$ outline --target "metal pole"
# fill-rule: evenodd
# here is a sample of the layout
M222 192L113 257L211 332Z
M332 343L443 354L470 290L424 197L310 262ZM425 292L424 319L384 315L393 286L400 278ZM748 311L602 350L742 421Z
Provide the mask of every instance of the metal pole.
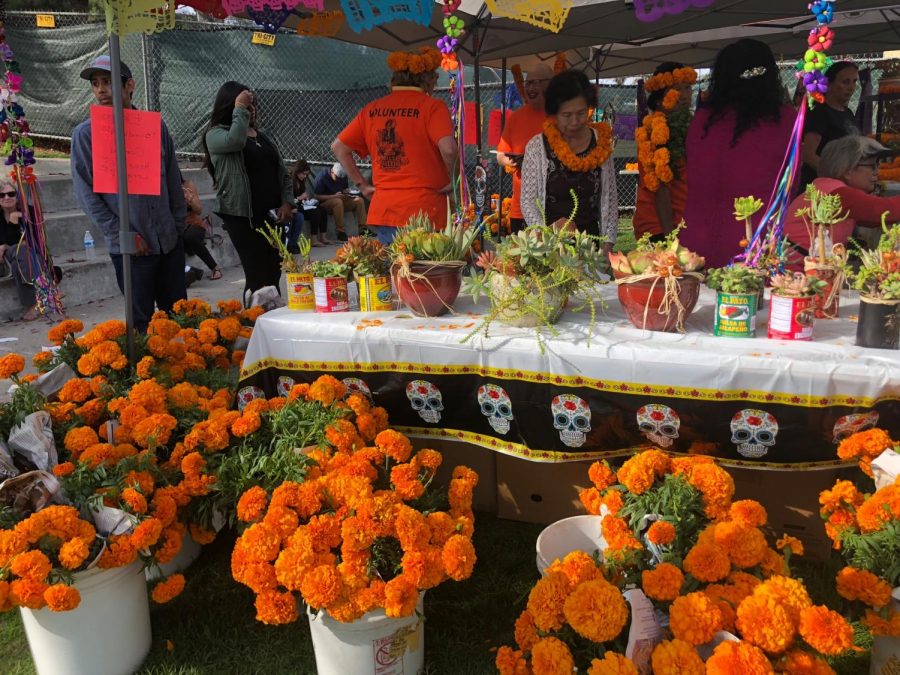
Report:
M109 37L109 45L111 68L111 84L113 95L113 111L117 164L118 202L119 220L120 224L119 233L120 252L122 256L123 281L126 313L126 331L127 357L131 365L135 365L134 322L131 269L131 256L135 251L134 237L130 231L127 179L127 167L125 146L123 88L121 73L121 57L119 36L113 32Z
M501 64L501 135L505 127L507 111L507 58L503 56ZM503 212L504 178L506 174L505 167L498 166L499 187L498 191L500 195L499 203L498 222L498 232L501 231L503 220Z
M475 108L476 108L475 122L476 142L476 161L480 164L482 160L482 119L481 102L480 79L480 61L479 52L476 51L474 63Z

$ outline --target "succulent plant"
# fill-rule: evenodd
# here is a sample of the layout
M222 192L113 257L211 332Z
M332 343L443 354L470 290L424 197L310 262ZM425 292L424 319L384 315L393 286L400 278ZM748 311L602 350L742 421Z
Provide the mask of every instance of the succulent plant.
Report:
M680 244L677 235L684 223L670 233L664 242L652 242L647 234L638 240L636 248L626 254L610 254L610 259L613 269L622 275L634 275L651 274L679 276L686 272L698 272L704 268L705 259Z
M755 268L735 264L727 267L711 269L707 271L706 284L709 288L725 293L736 294L755 294L764 287L764 279Z
M895 224L888 228L883 218L882 227L883 233L876 250L858 250L861 263L859 270L849 274L852 285L862 295L871 299L886 300L900 300L900 224Z
M827 286L827 282L810 275L806 275L800 272L792 273L777 273L771 276L771 283L772 293L778 295L785 297L810 297L822 293Z
M276 249L281 260L281 269L287 273L300 273L309 265L309 256L311 249L311 244L310 240L301 234L298 240L298 245L302 262L298 263L294 255L287 248L286 243L279 229L266 222L263 229L259 230L262 235L272 247Z
M391 257L396 260L403 259L407 262L420 261L448 262L465 260L478 233L476 228L468 226L465 220L455 223L451 214L448 214L448 224L442 229L436 228L427 214L421 212L410 218L406 225L398 230L390 248Z
M308 270L314 277L320 278L341 277L346 278L349 273L349 266L332 260L319 260L313 262L309 265Z
M344 264L353 272L359 276L380 276L386 274L389 266L389 252L378 240L371 237L356 236L351 238L339 248L334 258L335 262Z

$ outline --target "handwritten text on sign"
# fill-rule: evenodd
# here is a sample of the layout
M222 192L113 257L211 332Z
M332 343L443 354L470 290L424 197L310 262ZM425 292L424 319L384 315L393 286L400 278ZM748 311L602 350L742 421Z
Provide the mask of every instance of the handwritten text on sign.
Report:
M160 195L161 153L161 117L160 113L125 109L124 114L125 140L128 193L136 195ZM93 159L93 190L98 193L114 193L118 191L115 135L112 106L91 106L92 149Z

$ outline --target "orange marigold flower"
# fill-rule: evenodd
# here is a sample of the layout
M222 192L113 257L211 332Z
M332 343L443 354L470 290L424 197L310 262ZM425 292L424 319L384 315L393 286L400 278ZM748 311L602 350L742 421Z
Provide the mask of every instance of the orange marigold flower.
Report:
M761 527L765 525L767 521L767 513L765 509L758 501L752 500L740 500L732 503L729 511L729 515L731 519L749 527Z
M412 449L412 445L408 438L399 432L389 429L379 433L375 439L375 445L387 455L397 462L407 462L411 455Z
M653 649L651 660L653 675L705 675L705 667L694 646L680 640L675 639L661 642Z
M612 489L614 490L608 490L599 503L606 508L611 516L617 514L624 504L624 499L621 491Z
M764 653L757 647L747 642L724 641L717 646L710 657L706 662L706 675L767 675L775 673L772 665Z
M265 490L258 486L253 486L242 494L237 505L237 518L244 522L253 522L259 519L262 515L267 505L268 500L268 496Z
M853 630L849 623L838 613L823 606L812 606L802 610L800 614L799 633L812 648L825 655L837 655L853 647Z
M695 592L677 598L672 604L669 611L670 628L675 638L682 640L694 645L700 645L709 642L721 627L723 619L720 609L708 596L701 592Z
M46 606L46 601L44 597L44 593L49 586L45 582L27 578L23 579L16 579L9 583L9 598L14 606L24 607L37 610Z
M9 353L0 358L0 380L10 378L23 370L25 366L25 361L23 357L14 353Z
M607 515L601 522L601 532L611 551L623 551L631 549L639 550L644 547L634 536L630 527L624 519L614 516Z
M258 430L261 425L261 416L257 413L245 413L233 422L231 429L231 433L237 437L245 437Z
M598 567L593 557L583 551L572 551L561 560L556 560L547 568L546 572L562 572L568 579L572 589L584 582L604 578L602 570Z
M793 650L786 655L783 664L784 672L793 675L836 675L835 671L823 660L807 652L799 650Z
M680 595L680 591L684 581L684 575L678 567L670 563L660 563L654 568L642 572L642 587L645 593L649 598L661 601L673 601Z
M346 392L346 388L343 383L332 376L325 375L318 378L310 387L307 395L309 399L321 402L324 406L330 406L336 401L342 400Z
M669 458L659 450L648 450L631 458L624 463L617 473L618 480L633 494L641 494L649 490L657 478L662 478L669 469Z
M295 621L299 615L297 599L291 592L281 592L274 590L267 590L258 594L255 603L257 613L256 620L269 625L282 625Z
M597 461L591 465L588 471L588 476L594 485L599 490L604 490L612 485L616 482L616 475L609 466L606 461Z
M857 511L856 516L861 532L865 534L881 530L888 521L895 520L900 520L900 485L892 484L878 490L861 505Z
M783 605L790 615L792 621L795 625L799 620L800 612L813 604L805 587L801 581L784 576L777 575L771 577L764 582L756 585L752 591L753 595L770 597Z
M121 500L134 514L145 514L147 510L147 503L145 497L133 488L128 487L123 490L120 495Z
M603 659L593 659L587 673L590 675L639 675L639 671L634 663L624 655L611 651L606 651L604 655Z
M546 675L570 675L574 670L574 659L569 649L564 642L554 637L546 637L539 640L531 650L531 666L534 673Z
M779 654L785 651L792 645L795 631L795 626L791 616L787 609L773 597L763 594L755 594L743 600L737 609L736 626L744 639L756 645L769 654Z
M177 419L169 414L152 414L133 427L131 433L132 439L139 447L146 448L167 446L172 433L177 427Z
M540 639L537 630L530 613L526 610L520 614L515 623L514 633L516 642L520 649L524 651L530 651L534 644Z
M52 611L69 611L75 609L80 603L81 597L79 591L75 588L62 583L58 583L50 586L45 590L43 596L48 608Z
M52 566L48 557L41 550L33 550L22 553L14 558L13 557L10 567L10 571L15 575L21 578L39 582L44 582L52 570Z
M669 522L662 520L657 520L651 525L646 534L647 537L650 542L657 545L666 545L670 544L674 541L676 532L674 526Z
M92 396L90 381L79 378L68 380L59 391L58 398L62 402L69 402L82 403Z
M870 630L873 635L880 636L900 637L900 612L890 610L887 620L878 613L872 610L867 609L861 622Z
M600 515L600 511L602 496L599 490L593 487L582 489L579 493L579 499L589 514L594 515Z
M314 609L320 609L334 602L340 597L343 587L341 576L334 565L319 565L308 571L301 580L300 591L305 601Z
M688 553L685 557L683 566L685 571L699 581L706 582L714 582L725 578L731 570L731 565L727 554L719 548L713 544L704 544L698 542Z
M568 624L580 635L594 642L607 642L616 638L628 620L629 613L627 604L619 589L602 578L582 583L566 598L563 607L563 613Z
M513 649L507 646L501 646L497 652L495 662L499 675L525 675L530 672L522 651Z
M185 586L185 577L181 574L174 574L163 581L157 583L152 592L151 597L153 601L159 604L163 604L168 602L181 594Z
M54 475L61 478L69 475L74 472L75 468L75 464L72 462L63 462L53 467L52 471Z
M475 549L470 540L462 535L452 535L444 545L441 552L441 558L444 570L450 578L456 581L461 581L470 577L477 559Z
M166 398L166 389L152 379L141 381L134 385L129 393L129 398L131 402L144 408L150 413L164 413L167 411Z
M527 609L533 618L538 629L542 631L551 631L558 630L562 627L564 620L564 605L570 589L568 578L561 572L549 573L538 581L530 592L527 605Z
M875 458L882 453L885 449L893 447L894 443L884 430L877 428L873 428L856 433L843 440L838 447L837 454L842 459L851 459L859 457Z
M399 618L411 615L415 609L418 601L418 589L405 575L401 574L385 584L385 604L384 609L387 616L394 618Z
M851 601L858 600L876 609L882 607L890 603L892 590L889 584L871 572L848 566L838 572L836 578L838 594Z
M77 570L85 561L90 553L90 542L82 537L74 537L61 545L58 556L61 565L68 570Z
M155 518L148 518L140 523L131 534L131 543L134 548L138 550L146 549L157 543L162 532L163 528L161 521Z
M785 535L776 541L776 547L780 550L789 549L793 555L803 556L804 552L804 547L802 541L795 537L789 535Z
M723 517L730 506L734 491L734 483L732 477L720 467L711 462L695 463L690 470L688 482L702 493L707 517L714 519Z
M73 335L81 332L84 328L83 323L79 320L71 319L67 319L52 327L48 332L48 339L56 345L62 344L62 343L68 335Z

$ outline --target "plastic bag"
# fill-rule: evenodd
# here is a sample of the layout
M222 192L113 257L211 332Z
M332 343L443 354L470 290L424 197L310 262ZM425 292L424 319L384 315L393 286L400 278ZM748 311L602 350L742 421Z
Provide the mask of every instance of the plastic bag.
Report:
M44 410L30 414L18 425L11 430L8 442L9 449L15 454L21 455L39 470L49 471L58 464L58 458L52 431L52 424L50 414Z

